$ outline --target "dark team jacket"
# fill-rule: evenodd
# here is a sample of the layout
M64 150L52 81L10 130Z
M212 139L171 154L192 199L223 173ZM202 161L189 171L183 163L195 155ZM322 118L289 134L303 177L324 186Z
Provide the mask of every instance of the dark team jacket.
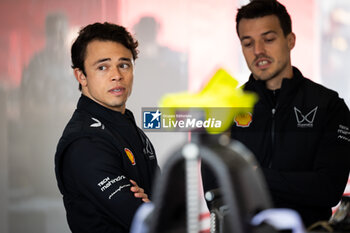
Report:
M131 222L136 209L142 204L142 200L135 197L130 190L131 186L130 179L134 180L148 195L151 200L152 181L159 170L154 149L146 135L137 127L132 113L128 110L123 114L106 108L96 103L87 97L82 95L78 103L77 108L66 127L58 144L55 159L55 169L58 186L62 195L67 214L68 223L72 232L129 232Z
M306 226L319 220L328 220L331 214L331 207L336 205L339 201L346 185L349 174L350 160L350 117L349 110L343 100L339 98L337 93L311 81L303 76L297 68L293 67L293 78L283 80L278 96L274 97L272 92L265 89L265 82L256 80L251 76L244 89L258 94L259 100L255 106L252 116L248 115L236 117L232 128L231 137L242 142L253 152L261 166L273 199L275 206L295 209L300 213Z

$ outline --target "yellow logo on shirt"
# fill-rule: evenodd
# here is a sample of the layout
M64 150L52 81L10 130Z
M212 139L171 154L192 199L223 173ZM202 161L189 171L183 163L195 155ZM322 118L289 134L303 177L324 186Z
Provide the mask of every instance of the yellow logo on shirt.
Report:
M248 112L246 113L238 114L235 118L234 120L235 122L238 127L249 127L249 126L252 121L252 114Z
M128 148L124 148L124 150L126 154L131 162L132 165L136 165L135 157L134 156L132 152Z

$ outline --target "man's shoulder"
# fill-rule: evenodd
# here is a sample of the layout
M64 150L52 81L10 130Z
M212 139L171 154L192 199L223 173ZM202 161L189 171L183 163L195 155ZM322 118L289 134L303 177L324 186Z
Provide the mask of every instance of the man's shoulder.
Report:
M304 78L304 87L310 91L314 91L327 96L334 97L338 97L338 93L336 91L329 88L312 80L308 78Z
M66 126L64 130L63 135L64 136L72 134L76 134L76 133L84 135L85 134L89 135L90 134L94 134L98 135L102 133L106 133L107 132L104 124L103 123L103 119L97 116L95 116L84 111L82 111L76 110L70 120Z
M333 111L346 113L349 112L348 106L346 105L345 100L341 98L337 92L320 84L313 81L309 79L305 78L305 80L302 85L300 89L302 92L300 96L304 96L303 100L304 104L304 105L308 103L316 104L323 109L328 112L333 112Z
M317 102L323 102L324 104L331 103L340 102L344 102L344 101L341 97L340 99L338 92L307 78L304 78L304 79L299 90L308 100L311 100Z
M313 80L308 77L305 77L298 68L294 67L293 68L293 72L296 79L295 83L298 83L297 88L298 86L299 93L301 92L310 99L314 99L322 101L329 99L340 99L338 94L336 91L329 88Z
M57 146L57 153L64 151L67 146L74 142L78 140L85 139L103 141L104 143L108 143L113 145L112 141L113 136L105 126L103 122L100 118L83 111L76 110L70 120L66 126L60 139Z

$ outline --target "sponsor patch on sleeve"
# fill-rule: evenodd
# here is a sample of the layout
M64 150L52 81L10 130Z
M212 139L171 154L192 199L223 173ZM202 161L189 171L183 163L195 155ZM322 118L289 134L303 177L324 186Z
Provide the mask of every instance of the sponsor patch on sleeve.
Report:
M338 135L338 139L344 140L348 142L350 142L350 134L349 127L343 125L339 125L339 127L337 131Z
M106 177L97 184L97 185L103 193L107 193L108 197L108 199L113 199L111 198L119 192L120 192L124 189L131 186L131 184L129 183L125 183L126 179L127 178L123 175L121 175L114 178Z

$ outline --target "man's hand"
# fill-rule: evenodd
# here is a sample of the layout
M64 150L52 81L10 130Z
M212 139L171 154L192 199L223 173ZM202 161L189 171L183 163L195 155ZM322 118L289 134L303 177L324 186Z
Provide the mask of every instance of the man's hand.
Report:
M129 189L135 194L133 195L137 198L142 198L142 201L145 202L150 202L149 198L148 200L148 196L145 192L144 194L144 189L140 188L135 181L131 180L129 181L131 182L133 186Z

